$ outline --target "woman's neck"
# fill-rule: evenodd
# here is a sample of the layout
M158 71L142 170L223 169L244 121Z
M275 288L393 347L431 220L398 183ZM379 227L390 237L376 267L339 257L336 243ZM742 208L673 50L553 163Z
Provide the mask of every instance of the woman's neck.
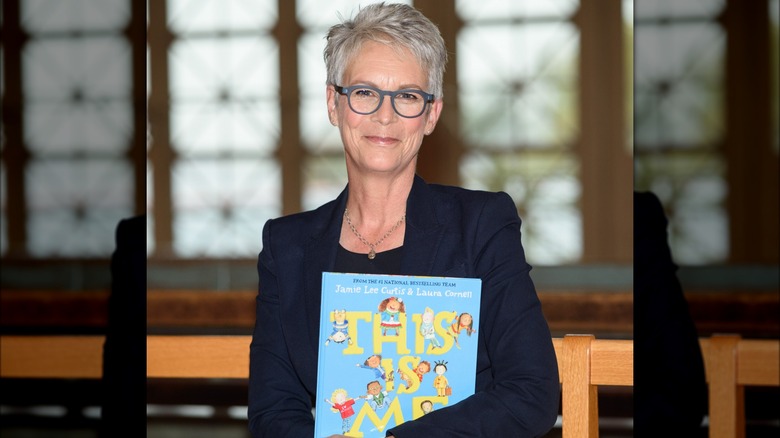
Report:
M347 207L354 223L359 223L369 227L381 227L388 224L393 225L405 213L407 200L413 183L414 173L409 176L403 176L395 178L371 177L351 178L349 182Z
M343 221L340 243L347 249L354 252L369 252L370 248L357 236L358 232L369 243L381 242L374 249L377 253L396 248L403 245L405 229L406 202L413 183L414 173L410 177L402 178L349 178L347 207L349 224L346 219Z

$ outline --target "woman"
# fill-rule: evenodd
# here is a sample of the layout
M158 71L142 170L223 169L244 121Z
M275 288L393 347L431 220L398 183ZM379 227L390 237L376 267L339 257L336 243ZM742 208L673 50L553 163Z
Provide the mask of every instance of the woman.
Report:
M309 437L313 435L312 403L315 397L321 273L326 271L467 277L482 278L481 327L478 338L476 393L465 400L386 431L388 437L520 437L544 435L553 425L557 415L559 391L557 365L550 335L524 257L519 233L520 223L513 200L504 193L488 193L430 184L415 175L416 159L424 137L433 131L442 109L442 85L447 53L437 27L414 8L404 5L373 4L362 9L354 19L330 28L324 55L327 68L327 110L331 123L339 129L344 147L349 184L338 198L315 210L268 221L263 229L263 248L258 260L259 284L257 319L250 351L249 424L254 437Z

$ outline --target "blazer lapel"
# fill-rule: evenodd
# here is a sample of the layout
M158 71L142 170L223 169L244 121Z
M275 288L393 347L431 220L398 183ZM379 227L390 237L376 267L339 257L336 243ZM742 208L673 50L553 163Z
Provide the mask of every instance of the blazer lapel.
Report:
M439 222L436 215L436 201L429 187L421 177L416 176L407 202L407 221L404 239L404 249L401 264L401 273L405 275L427 275L435 271L434 264L443 233L444 228Z

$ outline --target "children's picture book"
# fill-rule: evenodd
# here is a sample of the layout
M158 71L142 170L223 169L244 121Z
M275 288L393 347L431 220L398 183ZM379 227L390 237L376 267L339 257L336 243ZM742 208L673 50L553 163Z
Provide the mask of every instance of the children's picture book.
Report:
M318 357L317 398L315 405L315 438L340 434L356 437L384 437L386 430L454 404L474 393L480 308L481 279L464 278L334 273L324 272L322 280L321 318Z

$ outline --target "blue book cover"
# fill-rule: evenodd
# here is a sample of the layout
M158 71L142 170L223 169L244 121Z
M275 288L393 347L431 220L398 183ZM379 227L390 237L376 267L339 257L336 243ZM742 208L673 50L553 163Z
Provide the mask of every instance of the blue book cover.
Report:
M317 384L317 399L315 405L315 438L338 434L357 437L385 437L385 430L456 403L474 393L480 306L481 279L468 278L331 273L323 273Z

